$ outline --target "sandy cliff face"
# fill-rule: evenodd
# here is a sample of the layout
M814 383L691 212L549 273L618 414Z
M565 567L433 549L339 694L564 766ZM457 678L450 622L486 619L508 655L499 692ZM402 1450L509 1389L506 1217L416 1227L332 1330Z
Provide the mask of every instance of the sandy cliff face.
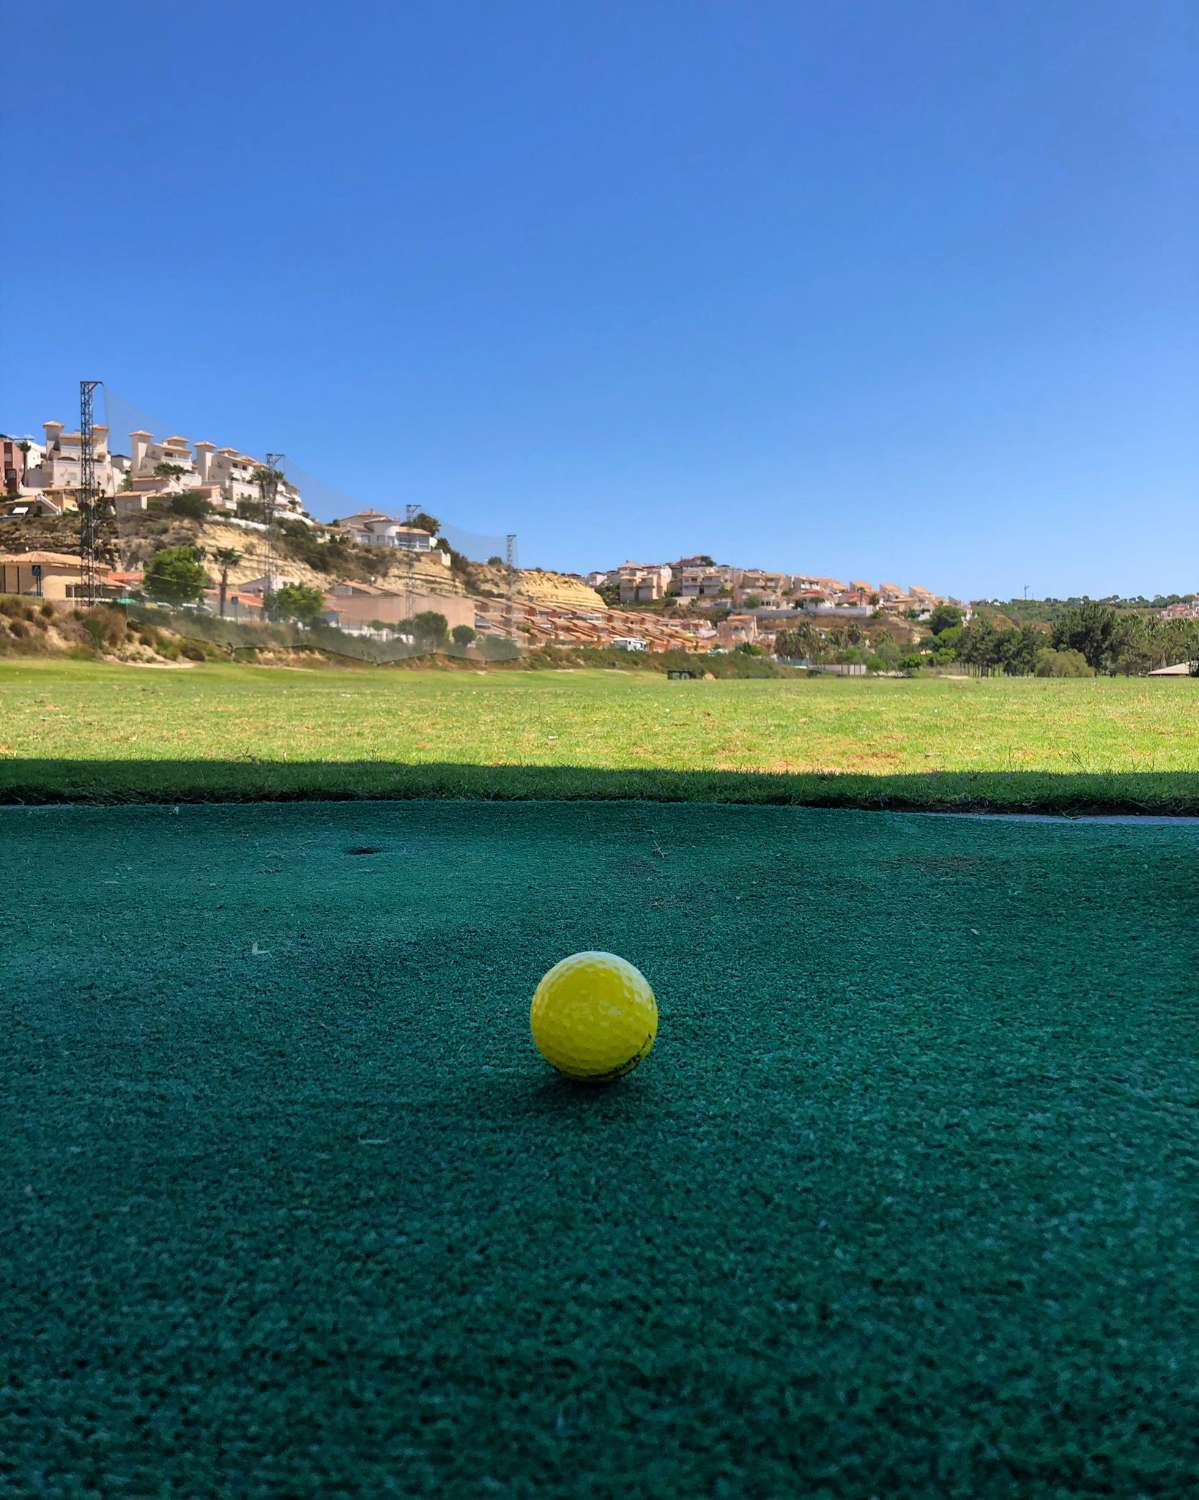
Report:
M267 563L264 533L249 531L210 519L196 529L195 544L205 549L209 570L213 572L212 554L216 549L230 547L243 552L242 560L229 570L230 585L235 586L263 575ZM365 568L320 572L291 554L283 538L279 551L279 571L286 578L326 590L343 577L363 579L368 576ZM464 586L448 567L430 558L413 555L411 577L413 589L452 594L465 593ZM373 582L384 588L402 589L408 577L403 562L389 553L376 559L372 554Z
M535 601L601 609L607 608L597 592L578 579L541 569L521 570L518 583L521 592Z
M519 569L516 583L517 593L526 600L593 609L607 608L598 594L579 579L544 569ZM474 579L483 592L498 595L507 593L507 576L504 568L479 565L473 569Z
M144 568L157 550L168 546L195 545L205 549L207 570L215 580L219 571L212 558L216 550L230 548L243 554L229 570L229 585L234 588L263 575L267 562L264 534L212 518L200 523L160 514L121 521L117 527L117 548L123 568ZM363 567L330 574L318 570L290 555L285 538L279 546L279 569L285 577L326 590L341 577L372 578L380 586L401 591L408 577L405 558L384 550L363 559ZM63 518L0 522L0 550L18 552L37 549L74 553L78 545L79 519L74 514ZM517 591L524 599L596 610L606 607L598 594L579 579L544 569L518 569ZM411 586L419 591L461 594L468 592L464 578L428 555L412 554ZM506 569L474 563L470 571L470 584L484 594L503 595L507 593Z

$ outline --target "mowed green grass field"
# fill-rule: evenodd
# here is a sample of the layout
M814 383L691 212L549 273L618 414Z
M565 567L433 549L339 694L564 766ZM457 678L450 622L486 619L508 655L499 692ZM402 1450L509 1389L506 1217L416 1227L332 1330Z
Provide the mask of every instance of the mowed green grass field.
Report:
M161 671L89 662L0 663L0 798L9 801L330 797L649 798L664 800L797 802L834 805L1061 810L1199 811L1199 680L799 680L668 682L659 674L611 672L422 672L386 669L293 671L230 665Z
M747 806L416 802L0 810L9 899L0 913L0 1202L0 1494L20 1496L302 1495L867 1497L1186 1496L1199 1468L1198 832L1194 825L1034 822ZM566 1085L544 1067L527 1036L528 1001L538 976L565 952L614 948L645 969L662 1006L658 1046L635 1075L605 1090ZM140 679L121 677L116 723L168 747L170 696L138 700ZM541 702L562 730L564 685L501 682L470 703ZM670 703L668 695L625 682L581 685L583 703ZM146 689L209 703L199 677ZM251 732L253 704L241 699L223 745ZM403 677L359 691L422 694L433 686Z

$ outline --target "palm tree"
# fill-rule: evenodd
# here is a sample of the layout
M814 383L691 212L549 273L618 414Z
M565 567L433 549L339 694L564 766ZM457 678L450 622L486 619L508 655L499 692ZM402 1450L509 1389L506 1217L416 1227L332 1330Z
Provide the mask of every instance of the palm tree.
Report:
M220 567L219 600L219 616L224 619L225 613L229 571L241 560L242 554L238 549L227 547L215 549L212 555L214 562Z

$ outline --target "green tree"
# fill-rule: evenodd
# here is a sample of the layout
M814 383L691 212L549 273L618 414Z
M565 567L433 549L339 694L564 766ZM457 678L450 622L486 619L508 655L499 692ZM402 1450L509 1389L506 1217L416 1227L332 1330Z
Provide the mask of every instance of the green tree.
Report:
M762 597L756 594L750 594L745 597L743 601L743 607L749 609L756 609L763 606L763 602Z
M422 611L410 619L402 622L395 628L399 631L412 636L415 644L426 649L437 649L445 644L448 634L448 621L444 615L436 611Z
M264 596L264 610L272 621L294 620L303 625L311 626L319 620L325 609L324 595L316 586L304 584L288 584Z
M455 644L463 648L467 647L476 639L476 632L473 627L465 624L460 624L453 627L450 633Z
M211 557L219 569L219 616L224 619L226 607L229 571L241 560L242 554L238 549L227 547L215 549Z
M211 513L211 505L203 495L193 491L185 491L172 496L169 505L170 513L184 518L201 521Z
M923 643L937 657L946 662L954 660L957 653L957 647L965 627L958 625L943 630Z
M957 659L972 667L982 675L989 675L999 663L1000 654L999 631L984 617L977 617L963 627L956 646Z
M442 524L439 519L426 512L418 511L408 524L431 533L435 535L440 532Z
M824 635L808 621L802 621L792 628L779 631L775 638L775 649L778 656L786 659L809 660L817 660L822 653L824 642Z
M1034 671L1038 652L1043 649L1045 642L1044 634L1031 625L1020 628L998 632L997 646L998 662L1007 676L1031 675Z
M1125 616L1110 606L1096 601L1085 601L1078 606L1068 609L1054 625L1052 636L1053 648L1079 651L1096 672L1108 672L1112 669L1121 652L1128 643L1131 629L1135 629L1132 616Z
M947 630L962 626L964 618L962 608L944 601L936 605L931 612L928 621L929 629L934 636L938 636Z
M143 585L145 592L152 598L171 604L182 604L198 600L207 582L207 576L201 560L202 554L198 548L182 546L162 549L155 554L145 571Z
M185 472L184 466L163 461L155 465L154 474L160 478L170 478L182 476Z

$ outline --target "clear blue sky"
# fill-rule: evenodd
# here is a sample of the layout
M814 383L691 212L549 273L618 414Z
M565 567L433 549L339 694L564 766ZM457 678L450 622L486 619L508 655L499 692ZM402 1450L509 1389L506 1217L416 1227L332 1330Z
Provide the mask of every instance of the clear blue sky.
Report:
M74 414L79 376L96 377L170 430L260 452L272 447L347 495L392 509L413 501L474 532L519 532L522 561L576 569L703 549L731 561L922 584L967 595L1199 589L1199 12L1192 0L806 3L801 0L550 0L83 6L71 0L36 23L10 91L4 154L10 186L0 427L19 432Z

